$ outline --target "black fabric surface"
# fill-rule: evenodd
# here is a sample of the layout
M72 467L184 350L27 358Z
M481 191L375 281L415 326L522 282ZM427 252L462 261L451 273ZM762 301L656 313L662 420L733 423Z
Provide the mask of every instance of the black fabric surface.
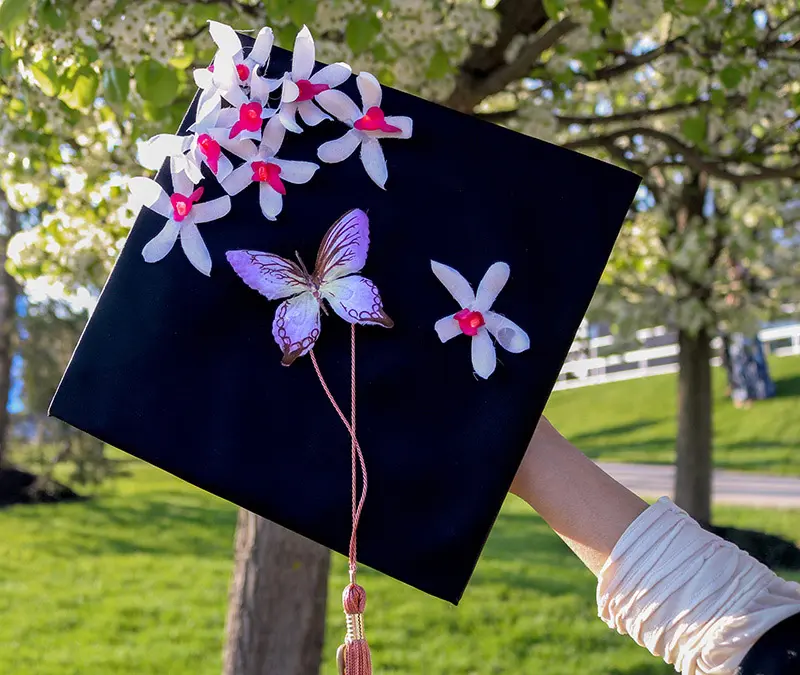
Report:
M800 614L795 614L775 626L762 636L750 650L745 657L737 670L737 675L800 675Z
M307 185L289 185L278 222L267 222L260 213L255 184L233 199L232 212L223 220L199 225L214 262L210 280L190 266L178 244L161 263L144 264L141 249L161 228L165 220L144 208L135 224L51 406L52 415L173 474L344 554L350 530L350 451L348 434L322 391L307 356L285 369L270 331L276 305L245 286L225 261L226 250L248 248L293 257L296 250L309 265L328 226L356 206L369 212L371 244L364 274L376 283L395 328L358 327L358 432L369 469L369 491L359 537L360 561L437 597L459 602L592 295L639 183L639 177L613 166L384 87L383 109L387 115L408 115L414 119L413 139L381 141L390 168L386 192L370 181L356 153L340 165L324 165ZM431 258L456 268L476 287L485 270L497 260L509 263L512 277L493 307L530 333L531 349L512 355L498 348L498 369L487 382L472 375L469 338L461 336L441 345L433 329L436 320L460 309L430 270ZM332 314L324 317L316 354L331 388L346 411L349 399L349 325ZM287 134L281 158L316 161L316 147L347 131L339 122L326 122L299 135ZM269 74L274 77L288 68L290 54L274 49ZM204 201L223 194L214 180L206 180ZM354 76L341 88L360 104ZM169 187L169 174L162 169L156 180ZM191 109L181 128L187 128L195 112Z

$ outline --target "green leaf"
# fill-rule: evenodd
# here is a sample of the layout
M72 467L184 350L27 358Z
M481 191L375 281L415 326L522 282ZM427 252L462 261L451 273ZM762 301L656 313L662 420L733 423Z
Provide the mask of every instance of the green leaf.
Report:
M351 18L346 26L345 36L347 44L356 55L367 50L371 47L374 40L381 30L381 24L379 19L374 15L356 15Z
M97 73L87 66L80 69L76 74L74 78L70 89L65 89L61 94L59 98L72 109L85 111L91 107L96 95L99 83L99 79Z
M58 73L55 67L51 62L44 60L30 66L30 70L40 89L46 96L53 97L57 96L61 90L61 85Z
M716 89L711 91L710 97L713 104L717 107L724 108L726 105L726 96L720 89Z
M697 116L686 118L682 123L682 131L684 136L690 141L696 144L703 144L706 140L706 120L704 116L698 115Z
M692 16L701 14L706 8L709 3L708 0L680 0L678 4L681 11L686 14Z
M166 106L173 102L178 94L179 80L174 70L164 66L156 61L149 59L145 59L136 66L135 77L138 93L144 100L158 107Z
M49 0L41 6L40 11L41 18L44 23L51 28L57 31L61 30L67 25L68 15L68 11L63 2L60 6L56 1Z
M14 59L11 51L9 48L0 46L0 77L7 76L12 70L14 63Z
M286 8L286 12L293 23L301 26L305 24L312 24L316 15L316 0L293 0Z
M450 72L451 68L448 54L438 43L436 49L436 50L430 62L425 76L430 79L440 79L444 77Z
M128 98L130 83L130 74L127 69L115 67L104 70L103 77L103 95L110 103L123 103Z
M729 89L733 89L737 87L741 81L744 75L744 71L742 69L732 65L729 65L722 70L719 75L720 80L725 87Z
M682 84L676 89L675 96L675 103L684 103L693 101L697 99L698 93L697 86L695 85Z
M23 23L29 15L31 0L0 0L0 31L5 38L7 42L11 42L17 28Z
M547 15L552 19L556 19L561 11L563 11L565 7L565 0L543 0L543 7Z
M608 5L605 0L582 0L581 5L593 14L591 25L592 30L598 32L606 28L610 25L610 13Z
M761 102L762 94L761 90L754 88L748 95L747 104L748 102L748 110L753 111L759 104Z

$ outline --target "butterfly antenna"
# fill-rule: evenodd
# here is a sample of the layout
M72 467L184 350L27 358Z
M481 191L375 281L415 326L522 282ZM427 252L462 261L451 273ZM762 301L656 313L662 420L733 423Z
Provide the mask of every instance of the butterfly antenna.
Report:
M299 252L295 251L295 255L302 270L306 277L310 278L310 275L302 259L299 254Z

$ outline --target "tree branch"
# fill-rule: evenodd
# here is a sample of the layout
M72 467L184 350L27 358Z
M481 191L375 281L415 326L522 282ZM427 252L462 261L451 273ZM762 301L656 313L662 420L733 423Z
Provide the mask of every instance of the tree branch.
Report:
M644 109L625 111L606 116L556 116L558 121L566 125L574 124L581 125L601 124L628 121L638 121L646 118L712 106L710 99L698 100L692 101L654 109ZM745 97L738 95L734 95L726 98L726 104L734 106L746 101Z
M679 46L685 42L684 36L679 36L652 50L639 54L624 53L624 62L598 69L592 74L586 74L586 78L590 80L607 80L612 79L653 61L665 54L673 53L677 51Z
M709 160L696 150L668 133L645 127L634 127L600 136L584 138L566 143L562 146L571 149L583 149L601 147L607 147L607 143L613 143L622 138L631 138L638 135L656 140L664 144L674 153L682 155L685 164L695 170L705 172L715 177L726 180L738 185L746 182L784 178L800 178L800 163L784 168L776 168L761 166L755 167L758 172L749 174L740 174L732 172L722 166L727 162L748 163L743 161L722 157Z

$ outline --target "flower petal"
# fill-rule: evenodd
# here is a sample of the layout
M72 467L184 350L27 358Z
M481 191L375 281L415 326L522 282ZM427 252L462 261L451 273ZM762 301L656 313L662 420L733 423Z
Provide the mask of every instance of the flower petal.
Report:
M225 128L228 133L239 118L239 111L235 108L223 108L220 112L217 121L217 128Z
M193 71L193 78L198 88L204 90L214 88L213 76L213 72L207 68L198 68Z
M286 127L284 125L282 120L278 117L273 117L267 123L259 146L259 150L262 154L265 152L270 156L277 154L281 147L285 138Z
M361 111L351 98L339 90L332 89L320 93L315 98L316 102L320 104L324 110L331 114L338 119L352 126L356 120L362 116Z
M215 85L223 90L228 90L238 88L240 82L236 65L232 56L219 51L215 57L213 63L214 68L213 73L213 80Z
M137 145L137 160L144 167L151 170L156 170L160 169L166 158L182 154L188 149L192 139L192 136L180 136L173 134L159 134L145 141L140 141Z
M276 220L277 216L282 211L282 195L276 191L267 183L261 183L260 186L259 200L262 212L267 219L272 221Z
M234 196L238 194L246 188L252 183L253 172L250 161L234 169L226 179L222 181L221 185L227 194Z
M194 150L179 158L173 158L172 170L176 173L183 171L188 179L193 185L202 181L203 177L202 170L200 164L203 158L201 152L200 154L195 146Z
M469 283L458 271L453 268L438 262L431 260L431 267L434 274L450 293L462 309L470 306L475 301L475 295Z
M352 70L348 64L342 62L338 62L324 67L312 76L309 80L314 84L325 84L332 88L338 86L346 81L350 77Z
M172 206L169 197L162 187L152 179L144 177L134 177L128 181L128 187L135 202L140 205L145 206L160 215L169 218L172 214Z
M486 379L493 373L496 367L496 354L494 346L488 331L482 326L478 331L477 335L472 338L471 354L472 358L472 365L475 372L481 378Z
M313 38L308 28L304 25L298 34L295 41L293 54L292 67L292 77L295 81L303 79L308 79L311 75L315 60L315 48Z
M292 103L296 101L299 96L299 88L295 82L288 77L285 77L283 81L283 86L281 94L281 101L284 103Z
M305 124L311 126L315 126L324 121L333 119L325 113L310 100L301 102L298 105L298 109L301 117Z
M406 139L412 137L413 123L411 117L401 116L388 116L384 118L386 123L399 128L401 132L387 132L379 130L374 132L370 132L370 136L377 138L389 138Z
M197 132L201 132L216 126L222 107L222 102L219 93L214 93L198 103L198 109L195 123L190 127L190 131Z
M281 168L280 179L295 184L303 184L309 182L319 167L317 164L311 162L283 160L276 158L269 160Z
M209 33L221 52L226 55L232 57L238 53L242 48L241 40L231 26L215 21L209 19Z
M179 172L171 171L173 189L173 193L177 193L186 196L190 195L193 191L194 187L194 183L185 172L181 171Z
M268 27L264 27L259 31L254 44L248 56L248 58L263 66L269 59L274 40L274 35L272 29Z
M258 153L258 149L253 140L239 137L230 140L229 135L230 128L226 129L212 129L209 133L222 147L238 157L245 160L252 160Z
M209 222L220 219L229 213L231 208L231 201L229 196L226 195L206 202L199 203L194 205L191 212L194 222L200 223Z
M251 89L250 90L251 99L260 103L264 106L266 106L274 81L263 77L254 72L251 77L250 84Z
M385 160L383 151L378 140L374 138L365 137L361 146L361 160L367 173L376 184L383 189L388 178L388 168Z
M302 133L302 128L297 123L295 119L297 108L297 103L287 103L283 102L281 106L277 117L281 122L284 128L294 133Z
M371 73L365 72L361 72L357 77L357 84L362 100L362 106L365 111L372 107L380 107L382 99L382 92L380 84L376 78Z
M475 301L472 307L475 311L484 312L490 309L497 297L508 281L510 274L510 268L505 262L496 262L490 266L481 281L478 288Z
M457 321L455 320L454 315L449 315L437 321L434 327L437 334L441 342L443 343L461 334L461 330Z
M210 255L197 227L193 222L191 222L183 226L180 232L181 247L190 263L197 269L206 276L210 276L211 268L212 264Z
M159 233L143 247L142 254L146 263L154 263L163 259L172 249L177 239L181 229L181 225L170 218Z
M228 88L222 89L219 90L223 98L231 104L234 108L238 108L248 103L249 99L239 85L236 84Z
M215 175L217 179L217 181L222 182L230 175L233 170L232 162L223 154L220 154L220 157L218 158L217 171Z
M337 163L345 160L352 154L362 141L363 137L355 130L351 129L340 138L324 143L318 148L317 155L320 160L327 163Z
M512 353L520 353L530 348L530 339L526 332L513 322L502 315L487 310L483 315L486 323L486 327L489 331L503 348Z

